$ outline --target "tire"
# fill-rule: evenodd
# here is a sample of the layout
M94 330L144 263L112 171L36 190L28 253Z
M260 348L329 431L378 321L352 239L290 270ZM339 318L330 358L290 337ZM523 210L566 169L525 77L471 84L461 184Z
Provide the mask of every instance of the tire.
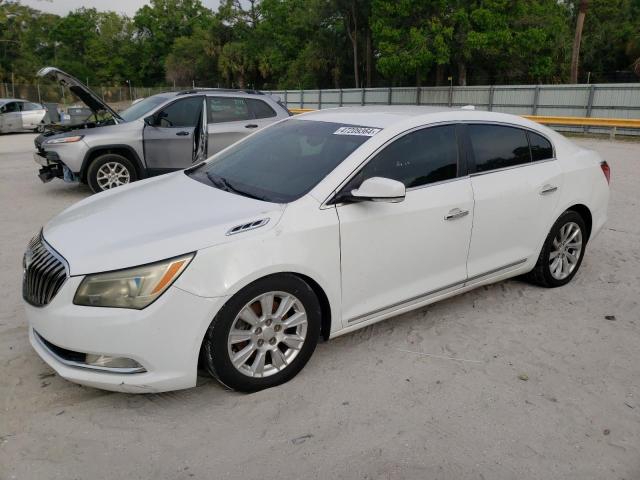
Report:
M579 269L583 260L588 239L586 225L583 219L577 212L569 210L564 212L553 225L545 241L534 269L524 276L529 282L547 288L553 288L565 285L571 281ZM570 241L565 240L566 246L562 244L563 233L567 233L568 238L575 234L574 239ZM575 247L578 237L580 241L580 248L579 253ZM562 265L558 265L557 256ZM573 256L577 260L571 262ZM579 233L574 232L579 228ZM567 264L563 263L566 258ZM568 264L570 268L565 268Z
M112 153L108 153L99 156L92 161L87 171L87 182L94 193L96 193L136 181L138 177L134 164L127 158L121 155ZM105 178L104 175L110 175L114 176Z
M253 392L283 384L295 376L305 365L314 351L319 338L321 322L321 308L317 296L306 282L293 274L277 274L255 281L233 296L221 309L212 322L204 338L201 350L201 362L210 374L228 388L243 392ZM266 317L263 313L271 304L271 317ZM287 321L295 325L287 328ZM235 366L232 359L234 355L237 361ZM301 323L306 317L306 325ZM268 295L273 295L271 302Z

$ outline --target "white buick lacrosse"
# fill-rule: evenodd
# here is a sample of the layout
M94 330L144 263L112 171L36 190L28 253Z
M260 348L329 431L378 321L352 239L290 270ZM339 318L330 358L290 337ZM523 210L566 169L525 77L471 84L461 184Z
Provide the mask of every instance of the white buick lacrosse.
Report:
M49 222L31 241L24 257L23 292L31 342L38 354L65 379L95 387L126 392L158 392L195 386L199 365L229 388L249 392L278 385L294 377L311 357L319 338L329 339L486 284L521 275L544 287L561 287L577 275L588 241L600 231L607 217L609 167L596 153L580 148L556 132L523 118L499 113L419 107L362 107L324 110L286 119L254 134L189 169L107 191L76 203Z

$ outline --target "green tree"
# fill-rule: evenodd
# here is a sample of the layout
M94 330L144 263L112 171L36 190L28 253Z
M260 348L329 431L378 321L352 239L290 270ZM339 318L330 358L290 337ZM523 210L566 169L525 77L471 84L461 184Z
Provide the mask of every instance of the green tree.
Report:
M378 63L378 70L384 75L391 78L414 74L417 86L436 64L445 64L451 59L450 44L453 32L453 28L444 24L440 13L446 6L446 1L427 1L417 4L410 0L400 0L395 2L384 0L374 0L372 7L372 30L379 54Z
M151 0L151 4L144 6L136 12L133 20L136 28L136 35L134 40L137 44L137 67L141 77L154 84L162 83L165 78L165 60L177 38L191 36L198 27L205 28L213 19L213 12L202 5L201 0Z

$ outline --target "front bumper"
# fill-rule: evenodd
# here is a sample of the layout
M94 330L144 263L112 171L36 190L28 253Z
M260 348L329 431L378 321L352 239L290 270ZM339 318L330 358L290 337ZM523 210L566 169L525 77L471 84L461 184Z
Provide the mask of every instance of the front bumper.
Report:
M38 176L44 184L55 178L59 178L71 183L78 180L79 176L74 174L60 159L56 152L46 152L38 151L34 153L34 161L42 167L38 172Z
M74 382L102 389L132 393L158 392L192 387L196 385L198 360L201 343L207 328L224 301L225 297L213 298L199 297L172 286L153 304L142 310L77 306L73 304L73 297L82 277L70 277L50 304L44 307L35 307L25 303L31 345L45 362L51 366L61 377ZM130 358L142 365L145 371L138 373L122 373L95 369L80 362L67 362L47 346L47 342L63 349L91 354Z
M33 155L34 161L41 167L39 171L39 177L43 182L47 182L55 178L60 178L68 182L78 181L80 179L83 161L89 149L83 140L74 143L57 145L49 145L44 148L41 143L36 142L36 150Z

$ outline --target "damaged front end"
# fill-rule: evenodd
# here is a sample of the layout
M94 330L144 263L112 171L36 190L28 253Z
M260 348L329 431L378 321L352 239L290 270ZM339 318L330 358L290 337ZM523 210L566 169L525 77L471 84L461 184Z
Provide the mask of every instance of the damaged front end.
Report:
M34 141L36 149L34 153L34 161L41 166L37 175L44 184L56 178L60 178L66 182L74 182L79 180L79 176L77 175L68 167L64 163L57 152L53 150L44 150L43 145L44 141L49 137L60 132L45 132L37 137Z

